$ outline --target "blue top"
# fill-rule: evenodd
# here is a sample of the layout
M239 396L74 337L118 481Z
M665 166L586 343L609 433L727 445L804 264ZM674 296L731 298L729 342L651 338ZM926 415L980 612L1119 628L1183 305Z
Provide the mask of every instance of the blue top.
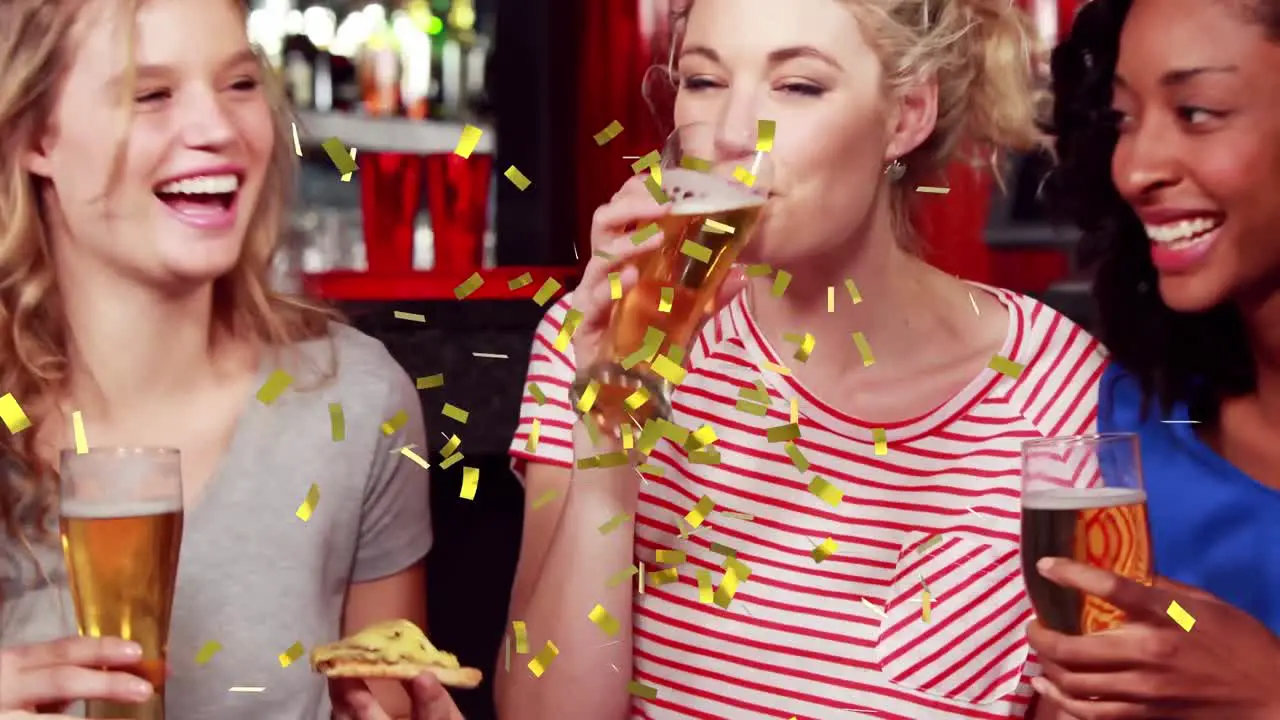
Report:
M1202 589L1246 611L1280 635L1280 491L1262 485L1225 460L1196 436L1193 423L1163 422L1189 420L1186 405L1176 406L1170 416L1162 416L1155 401L1145 420L1141 415L1142 396L1137 379L1114 363L1105 370L1100 391L1098 432L1135 432L1139 434L1157 574Z

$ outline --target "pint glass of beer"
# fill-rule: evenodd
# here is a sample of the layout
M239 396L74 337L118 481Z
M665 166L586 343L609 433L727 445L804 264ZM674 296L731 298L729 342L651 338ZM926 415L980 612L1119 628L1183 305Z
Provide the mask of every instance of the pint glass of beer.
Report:
M661 190L661 199L670 204L670 213L653 227L638 228L633 238L645 238L658 228L664 234L661 246L637 260L638 280L615 302L599 362L581 370L569 394L577 411L588 414L601 429L613 434L624 422L638 428L651 418L670 418L670 389L696 332L714 305L715 297L744 244L748 241L766 203L773 178L772 160L753 137L726 137L725 130L707 122L679 127L668 139L659 165L649 173Z
M92 637L119 637L141 644L144 657L134 672L155 686L156 694L146 703L135 705L88 700L87 717L163 720L167 645L183 524L183 500L179 451L171 449L133 448L94 448L80 455L70 449L61 454L60 532L80 634Z
M1065 557L1150 585L1153 578L1153 558L1138 440L1135 434L1117 433L1043 439L1024 443L1022 453L1021 550L1024 575L1033 607L1041 623L1059 632L1076 635L1115 628L1123 622L1125 613L1099 598L1056 585L1039 574L1035 565L1042 557Z

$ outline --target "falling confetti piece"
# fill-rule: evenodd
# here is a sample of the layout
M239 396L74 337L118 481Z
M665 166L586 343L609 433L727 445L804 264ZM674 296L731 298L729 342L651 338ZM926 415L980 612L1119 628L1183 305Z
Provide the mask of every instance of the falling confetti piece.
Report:
M686 552L681 550L667 549L658 549L655 554L657 563L664 564L676 565L684 563L687 559Z
M827 313L835 313L835 286L828 286L827 291Z
M487 359L509 359L508 354L481 352L472 352L472 357Z
M707 569L698 569L696 573L699 595L699 602L705 604L711 604L713 600L713 594L714 590L710 573Z
M594 140L598 146L603 146L614 139L623 132L624 128L618 120L614 120L602 130L594 135Z
M942 535L934 535L926 540L917 547L917 553L922 555L942 541Z
M419 455L412 449L406 446L407 447L400 448L400 454L412 461L425 470L430 469L430 465L428 461Z
M922 606L921 610L922 616L922 621L926 623L930 623L931 605L931 594L927 589L922 591Z
M706 518L715 508L715 501L704 494L699 500L694 507L684 517L685 522L692 528L696 528L702 524Z
M534 302L540 306L545 306L548 301L562 288L561 284L553 278L548 278L542 285L533 298Z
M810 464L804 456L798 446L794 442L790 442L785 445L785 450L793 465L799 472L803 473L807 472Z
M754 264L747 267L744 274L749 278L755 278L767 276L773 273L773 269L771 265L765 264Z
M629 580L632 576L636 575L639 571L636 566L630 566L616 573L607 580L606 585L611 588L616 587Z
M808 486L808 491L834 508L839 506L843 497L843 492L821 476L815 476Z
M950 189L946 187L926 186L916 186L915 191L920 193L935 194L948 194Z
M527 654L529 651L528 645L527 626L524 621L513 621L512 624L515 641L515 652L518 654Z
M340 175L340 182L350 182L353 176L353 172L348 172ZM350 149L350 157L353 163L356 161L358 149L354 147Z
M308 522L312 516L320 500L320 492L318 484L313 483L310 487L304 501L299 507L295 514L300 519L304 522Z
M337 137L332 137L322 142L321 146L325 151L334 165L341 174L351 173L357 170L358 166L343 143Z
M1025 368L1024 364L1017 363L1009 359L997 354L992 357L988 367L1015 380L1019 378Z
M791 371L787 367L773 363L769 361L764 361L761 365L761 369L776 373L776 374L784 376L791 376Z
M540 438L541 424L540 419L534 419L531 428L529 436L526 442L526 451L530 453L536 453Z
M972 292L968 292L968 296L976 315L980 317L981 313L976 301Z
M533 283L533 278L531 273L527 272L508 282L508 286L509 290L513 291L521 289Z
M304 647L301 642L296 642L283 653L278 656L279 661L282 668L287 668L300 657L304 654Z
M30 427L31 422L11 392L0 398L0 418L12 434L16 434Z
M611 637L616 637L620 630L620 625L616 619L612 617L602 605L598 604L588 614L589 619L595 624L607 635Z
M656 688L634 680L629 682L628 687L628 691L630 695L643 699L650 700L656 699L658 692Z
M547 399L545 394L536 382L530 382L528 385L528 390L538 405L542 405L546 403Z
M712 254L711 249L692 240L685 240L679 251L684 255L700 262L707 263L711 262Z
M772 289L772 294L776 297L782 297L789 286L793 276L788 272L784 270L778 270Z
M694 156L686 155L681 158L679 163L682 168L704 173L710 172L712 165L710 161L698 158Z
M634 173L638 174L645 171L660 167L662 160L660 153L656 150L654 150L641 157L638 158L632 163L631 168Z
M465 458L465 454L461 452L458 452L444 459L439 466L441 470L446 470L461 461Z
M223 649L221 644L216 641L207 641L201 648L196 655L195 662L199 665L204 665L211 661L215 655Z
M784 340L798 345L797 351L792 358L800 362L807 362L811 355L816 345L816 339L812 334L808 333L801 334L797 333L784 333Z
M759 417L763 417L767 415L769 409L767 405L756 403L743 399L739 399L735 405L736 409Z
M811 553L815 563L821 563L838 552L838 544L829 536L820 544L813 549Z
M393 313L395 319L421 323L425 323L426 321L425 315L417 313L412 313L398 310Z
M575 408L584 415L590 412L593 406L599 392L600 386L599 382L592 380L583 392Z
M598 529L601 535L608 535L616 530L632 518L631 513L620 513L601 525Z
M864 367L868 367L875 364L875 359L868 341L867 340L864 333L860 332L855 332L852 337L861 357Z
M442 411L442 415L463 424L467 423L469 416L469 412L462 409L449 403L445 403Z
M703 230L720 234L735 234L736 231L734 227L725 224L712 219L708 219L704 221Z
M479 469L471 467L464 467L462 485L459 497L468 500L474 500L478 485L479 477Z
M874 445L874 455L881 456L887 455L887 437L885 428L873 428L872 432Z
M659 180L651 175L645 179L644 183L645 187L655 201L660 205L665 205L671 200L660 185Z
M733 173L733 178L748 187L753 187L756 179L749 171L742 167L736 167Z
M75 450L77 454L88 454L88 443L81 411L73 411L72 418L74 441Z
M608 274L608 278L610 287L610 300L618 300L622 298L623 290L621 282L621 272L612 272Z
M477 145L483 134L483 130L477 127L467 124L463 129L454 151L455 154L464 158L469 158Z
M291 123L292 137L295 153L299 158L303 155L296 123Z
M846 279L845 284L846 289L850 297L852 304L856 305L862 302L862 297L856 285L852 279Z
M409 417L407 411L401 410L381 425L381 429L384 435L388 436L392 435L401 429L408 421Z
M446 458L453 454L459 447L461 443L461 439L456 434L449 437L445 445L440 452L442 457Z
M427 389L435 389L443 386L444 382L444 373L438 373L438 374L416 378L415 382L416 388L420 390Z
M455 299L462 300L469 296L479 289L484 284L484 280L478 272L474 272L470 277L454 289Z
M262 687L237 686L229 688L228 692L239 693L264 693L266 688Z
M329 403L329 412L331 424L331 435L332 441L337 442L345 441L345 421L343 409L341 403Z
M669 287L665 287L660 289L660 297L658 311L662 313L670 313L673 305L674 297L674 288Z
M797 398L790 398L790 423L794 425L798 425L799 415L799 403Z
M687 374L686 370L672 361L664 355L657 357L651 365L650 369L673 386L677 386L682 383Z
M292 383L293 379L288 373L282 370L275 370L268 377L261 388L258 391L256 397L263 405L270 405L275 402Z
M673 567L652 572L648 574L649 582L653 587L658 587L678 581L679 577L679 572L678 568Z
M528 667L535 677L540 677L544 674L551 663L559 654L558 648L549 639L542 650L528 663Z
M785 425L777 426L766 429L766 435L768 443L787 442L792 441L800 437L800 429L798 424L793 423Z
M1167 615L1172 619L1186 632L1190 632L1195 624L1196 620L1183 608L1176 601L1172 601L1167 609Z
M554 500L559 496L559 491L555 489L549 489L536 498L532 504L532 509L536 510L540 509Z
M725 570L720 586L715 590L713 600L715 604L724 609L728 609L740 582L745 582L750 576L750 569L743 563L733 558L725 558Z
M504 176L521 191L525 190L531 185L531 181L518 169L513 165L505 171Z
M861 601L867 608L882 619L886 618L887 616L884 610L878 606L875 605L865 598L862 598Z
M776 121L762 119L758 121L756 150L760 152L771 152L773 149L776 130Z

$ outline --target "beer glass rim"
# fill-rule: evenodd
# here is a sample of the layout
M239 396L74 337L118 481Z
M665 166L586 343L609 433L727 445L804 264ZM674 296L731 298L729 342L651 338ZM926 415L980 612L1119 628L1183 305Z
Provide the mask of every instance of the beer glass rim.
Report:
M1090 433L1066 436L1049 437L1023 441L1022 445L1023 453L1040 448L1057 447L1072 445L1103 445L1122 442L1129 443L1136 443L1139 437L1138 433L1132 432L1106 432L1102 433Z
M72 448L65 448L60 451L61 460L65 461L80 456L109 457L145 457L166 458L179 456L180 452L177 448L167 447L127 446L109 446L107 447L91 447L82 452Z

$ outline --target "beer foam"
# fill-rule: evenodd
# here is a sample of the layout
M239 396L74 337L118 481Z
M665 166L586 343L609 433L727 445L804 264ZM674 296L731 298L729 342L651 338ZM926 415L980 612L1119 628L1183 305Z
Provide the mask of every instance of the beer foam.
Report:
M1023 496L1022 505L1025 509L1036 510L1075 510L1104 508L1145 503L1147 496L1144 490L1135 488L1097 487L1099 488L1057 488L1034 491Z
M183 509L181 499L172 499L125 502L116 501L112 502L62 501L60 507L60 515L67 518L88 519L106 519L147 516L178 512Z
M725 178L684 168L663 169L664 191L672 200L672 212L679 215L710 214L761 205L765 202L766 197Z

